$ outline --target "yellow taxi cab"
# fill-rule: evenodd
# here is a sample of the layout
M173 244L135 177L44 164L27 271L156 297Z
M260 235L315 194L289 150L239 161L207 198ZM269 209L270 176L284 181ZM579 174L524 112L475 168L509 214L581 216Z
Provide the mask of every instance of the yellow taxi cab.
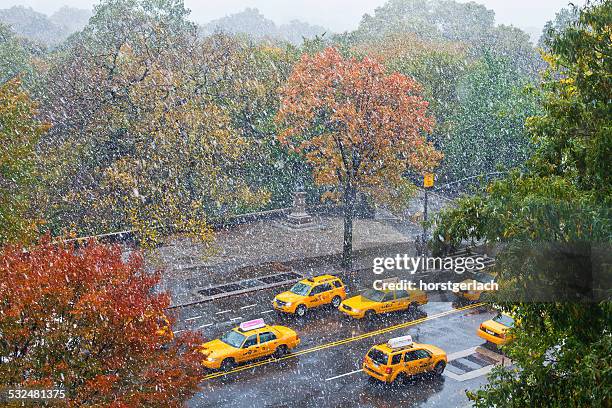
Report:
M272 303L274 308L278 311L304 316L308 309L330 304L336 309L346 297L346 289L341 279L332 275L326 274L302 280L294 285L289 291L282 292L275 297Z
M289 351L299 345L300 340L295 330L282 326L268 326L262 318L241 323L239 326L227 332L218 339L202 344L199 351L204 357L202 364L205 368L229 370L240 363L271 355L277 358L281 357Z
M406 310L412 307L425 304L429 301L426 292L419 290L413 290L409 291L403 290L386 290L368 289L361 294L345 300L340 305L339 310L346 315L356 318L362 318L368 316L396 311Z
M441 349L433 345L426 344L414 343L410 335L390 339L387 343L385 343L373 346L365 356L363 364L363 371L370 376L376 379L390 384L399 378L406 378L423 373L433 373L436 375L441 375L446 367L447 359L446 353Z
M471 302L475 302L480 300L483 293L488 292L485 290L480 290L476 288L480 287L484 287L482 286L487 283L494 282L495 280L492 275L484 274L479 275L471 279L466 279L460 283L470 285L471 288L467 290L460 290L454 293L459 298Z
M478 336L489 342L498 345L504 345L511 341L513 336L508 331L513 328L515 323L515 319L506 313L500 313L495 317L482 323L477 331Z

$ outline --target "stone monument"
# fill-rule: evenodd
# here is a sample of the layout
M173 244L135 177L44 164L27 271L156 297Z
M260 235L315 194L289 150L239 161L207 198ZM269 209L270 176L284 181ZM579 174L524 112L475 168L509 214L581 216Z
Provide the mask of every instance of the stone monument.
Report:
M291 212L287 217L287 222L290 226L297 227L306 226L312 224L312 218L306 211L306 193L303 191L295 191L294 194L293 206L292 207Z

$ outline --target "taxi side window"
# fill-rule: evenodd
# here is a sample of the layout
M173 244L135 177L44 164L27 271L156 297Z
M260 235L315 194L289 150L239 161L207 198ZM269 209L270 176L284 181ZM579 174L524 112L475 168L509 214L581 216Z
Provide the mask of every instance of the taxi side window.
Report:
M243 348L247 348L257 344L257 335L253 335L246 339L243 345Z
M385 294L382 300L382 302L394 301L394 293L391 291Z
M431 357L429 353L425 350L419 349L420 350L415 350L407 352L405 357L405 361L413 361L422 359L429 358Z
M401 361L401 357L402 357L401 353L399 354L393 355L391 361L391 365L395 365L400 363Z
M265 333L260 333L259 337L260 339L260 343L263 343L271 341L276 340L276 336L274 333L270 332L263 332Z
M413 350L415 351L410 351L406 352L404 361L412 361L420 359L420 358L417 353L420 350Z
M401 298L409 298L410 296L410 295L407 291L403 290L398 290L396 293L398 299Z
M332 284L335 288L341 288L343 285L341 281L339 280L335 280L337 281L333 281Z
M326 283L319 286L321 286L321 292L329 291L332 290L332 285L330 283Z
M318 285L313 288L310 293L310 296L316 295L320 293L321 293L321 286L323 285Z
M311 291L310 295L315 295L323 292L328 291L332 289L330 284L329 283L325 283L317 286Z

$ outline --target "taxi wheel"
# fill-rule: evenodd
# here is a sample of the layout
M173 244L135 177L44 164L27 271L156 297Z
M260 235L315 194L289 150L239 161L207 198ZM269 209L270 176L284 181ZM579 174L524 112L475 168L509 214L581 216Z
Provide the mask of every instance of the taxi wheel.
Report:
M279 358L283 356L287 353L288 349L287 346L283 345L279 345L281 346L277 347L274 353L274 357L277 358Z
M234 359L230 358L227 358L223 360L221 364L221 370L226 371L228 371L235 367L236 364Z
M335 296L332 300L332 302L331 303L334 308L338 308L340 306L341 300L340 296Z
M434 368L434 373L439 376L442 375L443 372L445 368L446 364L444 361L441 361L437 363Z
M374 317L375 313L373 310L367 310L364 315L365 318L368 319L372 319Z
M296 313L299 317L303 317L306 313L307 309L305 305L299 305L296 309Z

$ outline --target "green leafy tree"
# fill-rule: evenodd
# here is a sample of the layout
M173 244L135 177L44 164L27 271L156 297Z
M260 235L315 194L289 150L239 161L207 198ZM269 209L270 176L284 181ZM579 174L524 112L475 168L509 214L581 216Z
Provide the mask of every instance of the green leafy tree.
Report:
M473 2L461 3L451 0L389 0L382 6L375 9L374 15L365 14L357 30L350 34L353 44L368 42L380 43L390 37L416 35L423 40L439 42L459 42L466 45L470 56L477 59L487 52L506 59L518 70L534 79L537 78L537 72L542 66L540 58L530 42L529 35L515 27L494 24L494 12L479 4Z
M550 65L544 87L543 114L528 119L527 124L536 146L535 154L524 171L513 171L505 178L489 185L486 193L460 200L457 207L438 216L434 245L440 247L456 244L463 239L482 239L488 243L503 243L496 268L503 289L498 300L503 310L512 311L518 319L514 341L503 349L515 364L514 368L496 368L484 389L468 394L477 407L507 406L512 407L538 406L557 407L609 407L612 393L612 362L610 358L612 310L609 300L611 207L610 158L611 138L609 97L612 86L612 58L610 43L612 3L603 1L589 3L581 10L578 22L552 40L551 53L546 58ZM564 262L575 263L582 258L586 261L581 270L593 272L581 282L568 282ZM560 293L569 295L558 298L538 299L544 292L529 292L528 288L542 279ZM537 295L535 300L524 295Z
M449 131L446 138L441 143L445 156L445 171L454 179L495 172L500 166L508 168L523 165L532 152L531 144L525 130L524 123L526 118L536 113L537 99L529 87L529 81L512 67L507 59L486 53L482 59L474 64L457 84L458 104L455 110L449 113Z
M35 118L37 113L36 106L29 96L20 86L20 79L16 77L0 85L0 246L10 243L23 242L32 239L36 232L38 220L32 212L31 202L34 197L37 177L36 168L37 161L36 144L43 133L47 130L48 126Z
M542 34L538 41L538 46L547 49L552 42L554 38L564 31L569 27L577 22L579 15L579 8L573 6L569 8L563 8L555 14L555 19L547 21L542 31Z
M62 41L68 34L65 28L56 24L44 14L34 11L32 8L19 5L10 8L0 9L0 22L10 26L19 36L24 37L41 44L50 45L56 45Z
M432 133L432 139L445 154L445 159L438 172L442 179L455 180L476 175L496 172L499 166L507 167L522 165L530 154L530 144L524 130L525 119L536 113L537 98L530 88L536 82L537 72L541 67L541 61L529 40L529 36L517 28L494 24L494 12L480 5L434 0L393 0L376 9L373 16L365 16L358 30L348 36L352 51L360 55L374 55L384 62L390 72L399 72L413 77L423 84L425 97L429 102L436 119L436 126Z
M539 78L539 72L545 69L545 64L531 42L529 34L514 26L499 25L492 28L482 40L472 44L472 54L480 58L487 54L491 54L496 57L505 59L510 66L521 76L528 78L535 83Z
M430 108L436 119L436 127L432 136L437 141L447 130L447 121L458 106L458 96L457 91L459 83L465 74L469 61L465 45L457 42L442 42L422 39L417 34L395 34L388 37L383 41L366 41L354 46L353 51L358 54L374 56L385 64L389 72L399 72L414 78L424 87L424 96L430 104Z
M440 33L433 23L433 17L431 12L430 1L426 0L389 0L383 5L376 8L373 15L367 14L363 16L358 28L354 34L355 38L360 41L371 39L375 39L379 40L391 34L404 33L417 33L421 36L430 39L440 37Z
M253 145L234 125L232 115L238 110L231 101L236 94L244 58L235 43L222 36L209 37L201 41L197 38L195 26L185 19L188 12L180 2L131 1L106 1L97 6L88 26L55 55L47 79L47 90L44 96L44 114L56 125L41 145L52 154L47 180L52 187L43 203L54 230L71 229L87 234L133 229L143 244L155 244L167 234L184 232L203 240L211 240L210 220L244 207L253 208L269 201L269 193L251 189L238 169Z
M239 175L246 183L254 188L263 189L270 193L270 201L259 207L241 207L237 212L246 212L264 208L279 208L291 205L292 195L296 183L302 181L314 200L318 193L317 189L312 186L307 167L302 159L297 155L289 152L281 146L277 138L279 130L274 119L278 111L280 103L279 88L285 84L293 66L298 59L300 50L289 45L252 44L238 39L226 39L234 44L236 62L234 76L231 80L231 84L222 104L229 110L232 125L241 135L249 141L252 148L247 153L249 160L245 160L236 170Z
M23 86L27 89L32 89L38 75L36 67L38 62L43 56L44 53L42 49L24 38L18 38L10 28L0 22L0 83L3 83L17 76L19 76Z

